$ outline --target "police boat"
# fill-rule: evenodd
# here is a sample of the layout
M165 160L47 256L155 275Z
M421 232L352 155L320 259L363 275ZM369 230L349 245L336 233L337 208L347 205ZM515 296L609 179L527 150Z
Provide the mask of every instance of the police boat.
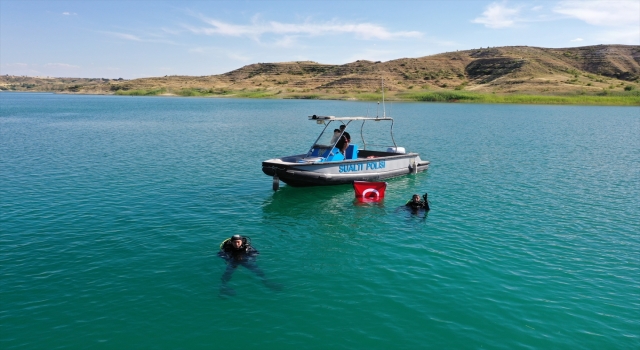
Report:
M377 181L427 170L430 162L421 160L419 153L407 153L404 148L397 145L393 137L393 117L342 117L313 115L308 118L325 127L307 153L270 159L262 162L262 170L267 175L273 177L273 189L278 190L280 179L288 185L296 187L349 184L355 181ZM374 145L366 142L363 133L365 123L369 121L390 123L391 144L383 145ZM355 136L343 154L336 146L344 133L352 123L356 125L361 122L360 129L361 147L356 143ZM345 129L338 134L334 133L334 128L330 126L345 125Z

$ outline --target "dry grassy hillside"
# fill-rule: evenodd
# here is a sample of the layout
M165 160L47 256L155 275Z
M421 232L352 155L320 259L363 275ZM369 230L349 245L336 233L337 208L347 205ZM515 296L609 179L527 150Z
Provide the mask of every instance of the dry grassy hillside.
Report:
M567 94L595 94L605 91L635 90L640 82L640 46L610 45L555 49L522 46L486 48L445 53L417 58L405 58L384 62L375 62L362 60L342 65L330 65L307 61L251 64L225 74L199 77L189 76L170 76L127 80L52 78L54 79L8 76L0 76L0 89L19 91L47 91L73 93L104 94L112 93L142 95L166 94L187 95L232 95L252 97L339 98L362 98L369 94L379 92L382 79L390 98L402 98L402 94L420 91L445 91L450 90L508 94L562 95Z

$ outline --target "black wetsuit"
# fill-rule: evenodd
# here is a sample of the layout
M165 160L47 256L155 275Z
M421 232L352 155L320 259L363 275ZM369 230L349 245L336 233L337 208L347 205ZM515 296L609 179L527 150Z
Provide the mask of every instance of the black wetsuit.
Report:
M427 211L430 210L429 205L427 201L421 200L417 202L411 200L406 203L406 206L410 207L411 209L416 210L423 209Z
M335 147L339 150L341 151L344 146L344 145L347 141L346 137L343 135L341 135Z
M227 267L222 277L223 285L230 280L235 269L240 265L241 265L248 269L260 277L264 279L266 274L255 264L256 256L260 253L248 243L245 241L241 247L236 249L231 240L227 240L222 244L221 249L218 253L218 255L227 261Z
M351 142L351 138L349 133L345 131L344 131L337 143L336 146L341 152L344 147L345 143L349 144Z
M249 260L259 254L258 250L252 247L249 243L243 242L243 244L240 248L236 248L230 240L223 243L218 255L226 260L241 261L245 260Z

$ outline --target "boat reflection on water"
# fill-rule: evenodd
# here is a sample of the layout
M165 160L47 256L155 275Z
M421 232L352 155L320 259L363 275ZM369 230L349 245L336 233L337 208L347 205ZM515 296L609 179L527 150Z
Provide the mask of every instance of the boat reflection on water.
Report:
M312 187L304 189L286 186L265 199L262 206L265 215L283 217L293 220L307 220L311 218L325 219L331 219L335 216L341 216L344 212L351 204L352 194L348 185L343 186L321 187Z
M354 198L351 186L312 187L303 189L286 186L265 200L262 205L263 221L269 225L296 237L316 236L318 234L329 236L342 236L346 233L355 234L359 232L372 231L371 227L380 226L387 214L387 210L383 201L374 203L358 202Z

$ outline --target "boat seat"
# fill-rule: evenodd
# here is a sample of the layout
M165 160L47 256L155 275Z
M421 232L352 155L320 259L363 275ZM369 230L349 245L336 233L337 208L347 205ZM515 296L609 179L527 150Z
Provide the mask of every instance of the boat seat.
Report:
M357 144L350 144L347 148L345 152L345 159L357 159L358 157L358 148Z
M338 161L343 160L345 159L343 155L339 152L338 148L334 148L331 150L327 150L323 155L324 158L326 158L326 161Z

